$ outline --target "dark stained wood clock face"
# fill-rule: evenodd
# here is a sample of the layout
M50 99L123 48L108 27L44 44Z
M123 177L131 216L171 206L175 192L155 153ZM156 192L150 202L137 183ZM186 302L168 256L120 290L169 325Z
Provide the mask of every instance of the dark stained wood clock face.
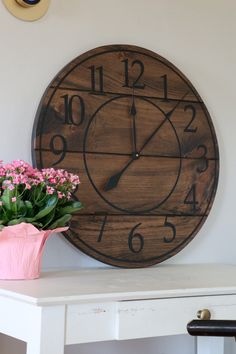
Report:
M33 137L33 159L36 166L40 168L50 167L66 169L80 175L81 185L75 195L84 205L84 209L72 219L70 230L64 234L70 242L87 254L103 262L120 267L143 267L153 265L174 255L189 243L197 233L209 214L217 188L219 164L219 156L216 136L210 116L201 98L186 77L173 65L155 53L139 47L127 45L111 45L94 49L80 56L66 66L51 83L41 101L35 122Z

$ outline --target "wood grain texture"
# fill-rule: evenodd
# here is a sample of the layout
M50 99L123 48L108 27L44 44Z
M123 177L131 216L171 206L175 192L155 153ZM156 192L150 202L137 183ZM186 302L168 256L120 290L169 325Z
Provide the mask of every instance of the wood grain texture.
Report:
M75 196L84 203L84 209L74 217L69 231L65 233L66 238L85 253L103 262L120 267L143 267L158 263L174 255L187 245L198 232L209 214L217 188L219 168L219 156L216 136L210 116L200 97L192 85L180 71L165 59L147 49L126 45L114 45L94 49L80 56L67 65L50 84L41 101L35 121L32 144L33 161L38 168L47 167L64 168L80 175L81 185Z

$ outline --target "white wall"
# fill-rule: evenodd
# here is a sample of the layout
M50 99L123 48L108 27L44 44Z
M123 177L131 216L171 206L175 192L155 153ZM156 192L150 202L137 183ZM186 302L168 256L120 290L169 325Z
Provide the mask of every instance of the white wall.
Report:
M0 156L5 162L20 158L31 162L31 132L38 103L47 85L62 67L78 55L92 48L105 44L120 43L133 44L148 48L165 57L183 71L200 93L212 117L218 138L221 159L219 187L213 208L207 221L195 239L182 251L167 262L176 264L181 263L217 262L236 263L236 241L234 232L235 190L236 161L235 154L235 144L236 121L235 114L236 96L234 82L236 78L236 48L235 44L236 30L236 0L95 0L51 0L51 6L46 16L39 21L32 23L28 23L18 20L8 13L1 1L0 4L0 117L1 121ZM53 236L46 246L43 264L44 268L103 266L73 248L68 242L57 236ZM74 349L68 348L67 353L75 353ZM160 353L172 352L164 349Z

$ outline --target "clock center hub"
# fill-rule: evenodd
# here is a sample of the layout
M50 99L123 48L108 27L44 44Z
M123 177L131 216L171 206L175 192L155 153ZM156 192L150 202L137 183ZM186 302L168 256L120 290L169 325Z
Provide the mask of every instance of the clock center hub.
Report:
M132 156L133 160L136 160L140 158L140 154L136 152L137 153L133 153Z

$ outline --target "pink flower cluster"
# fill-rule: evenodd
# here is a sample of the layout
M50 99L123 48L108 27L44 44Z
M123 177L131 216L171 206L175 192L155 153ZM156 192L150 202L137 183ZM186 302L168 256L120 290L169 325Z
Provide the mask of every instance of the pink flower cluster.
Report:
M12 197L12 202L16 202L16 197L20 192L21 194L32 189L34 187L39 187L42 193L45 193L51 195L56 193L59 199L65 198L70 199L71 197L71 193L73 193L80 182L79 178L78 176L61 169L57 170L51 168L39 170L33 167L27 163L21 160L16 160L9 164L3 164L0 159L0 195L2 195L3 191L7 189L11 191L18 191L15 196Z

